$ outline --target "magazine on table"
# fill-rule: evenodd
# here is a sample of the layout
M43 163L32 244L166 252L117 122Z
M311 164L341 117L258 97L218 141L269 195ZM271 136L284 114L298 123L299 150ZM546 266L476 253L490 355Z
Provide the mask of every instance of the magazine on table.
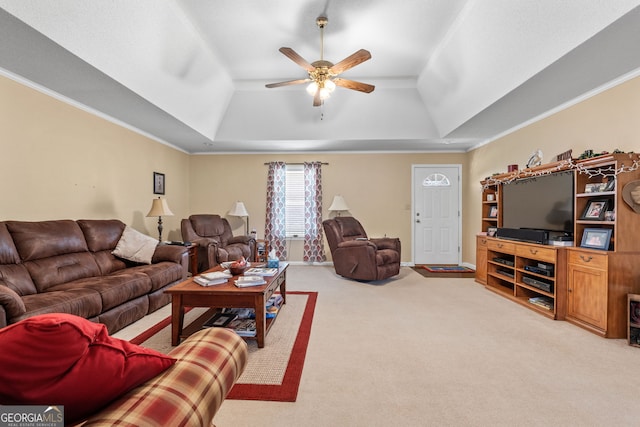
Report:
M278 272L278 268L253 267L248 269L244 272L245 277L246 275L252 276L251 275L268 277L275 276Z
M265 279L261 276L249 275L251 276L239 276L235 283L237 287L244 287L257 286L262 285L266 283Z
M234 330L239 336L246 336L250 337L256 335L256 323L255 319L235 319L228 324L227 327Z
M203 326L204 328L213 327L226 327L230 322L234 320L238 317L236 313L228 312L218 312L206 322L205 322Z

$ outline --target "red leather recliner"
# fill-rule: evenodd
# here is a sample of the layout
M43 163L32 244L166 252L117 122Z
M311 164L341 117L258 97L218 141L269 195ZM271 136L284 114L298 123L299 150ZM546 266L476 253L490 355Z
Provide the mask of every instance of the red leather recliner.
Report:
M332 256L336 273L346 278L362 281L382 280L399 274L401 246L399 238L377 238L369 239L364 229L358 220L352 217L337 217L323 221L323 226Z

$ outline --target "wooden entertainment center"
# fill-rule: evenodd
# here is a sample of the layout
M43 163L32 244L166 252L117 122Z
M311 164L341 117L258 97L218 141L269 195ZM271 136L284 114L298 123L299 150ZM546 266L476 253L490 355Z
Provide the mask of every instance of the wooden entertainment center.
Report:
M626 338L628 333L627 294L640 294L640 215L623 200L623 188L629 183L640 179L640 156L636 154L608 154L583 160L563 161L495 176L482 181L482 232L477 236L476 255L476 281L493 291L552 319L565 320L606 338ZM574 242L572 246L558 246L509 240L493 237L487 234L490 229L502 227L502 187L515 181L562 171L572 171L574 175ZM584 246L595 246L590 240L593 235L595 243L603 236L610 238L603 250ZM596 208L606 207L607 214L600 215ZM608 182L615 179L615 184Z

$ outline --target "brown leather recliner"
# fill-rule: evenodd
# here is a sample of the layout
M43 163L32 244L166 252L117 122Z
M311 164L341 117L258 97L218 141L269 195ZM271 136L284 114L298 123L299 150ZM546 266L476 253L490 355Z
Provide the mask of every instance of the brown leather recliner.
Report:
M182 239L198 245L198 271L203 271L214 267L223 262L236 260L242 257L249 261L253 260L253 256L255 248L255 240L249 236L233 236L231 228L226 219L214 214L195 214L186 219L182 219L181 224Z
M399 238L377 238L369 239L364 229L358 220L352 217L337 217L323 221L323 227L331 252L336 273L344 277L361 281L371 281L385 279L399 274L401 246Z

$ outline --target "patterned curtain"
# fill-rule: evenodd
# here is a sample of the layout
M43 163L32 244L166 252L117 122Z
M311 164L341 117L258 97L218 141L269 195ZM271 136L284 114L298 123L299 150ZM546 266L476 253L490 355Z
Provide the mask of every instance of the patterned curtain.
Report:
M305 162L304 167L305 201L304 211L305 221L305 227L303 257L303 261L310 262L322 262L326 260L323 246L322 225L322 194L321 171L321 162L315 162L309 163Z
M286 260L287 256L286 241L285 216L286 188L286 164L283 162L271 162L269 165L267 185L267 199L266 210L265 233L265 238L269 243L269 251L274 250L277 257L281 260Z

